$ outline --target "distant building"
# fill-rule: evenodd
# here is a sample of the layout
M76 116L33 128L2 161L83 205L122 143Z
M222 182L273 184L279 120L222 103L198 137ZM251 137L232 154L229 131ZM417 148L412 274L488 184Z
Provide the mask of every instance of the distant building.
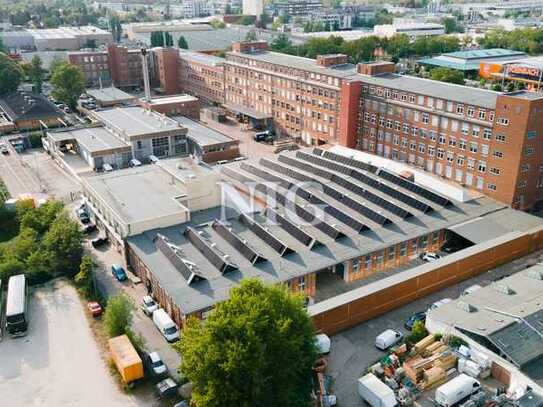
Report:
M0 36L5 46L9 49L24 49L42 51L63 51L78 50L84 48L93 48L108 44L113 42L111 33L94 26L85 26L81 27L61 27L53 29L30 29L19 31L12 31L0 32Z
M10 131L14 128L21 130L30 130L51 127L55 127L63 125L61 121L63 115L53 103L41 95L36 95L29 92L22 92L18 91L4 96L0 99L0 114L2 118L3 126L4 131ZM7 125L8 122L13 123L12 127Z
M133 88L142 86L143 78L140 49L130 49L110 43L106 50L98 51L86 51L72 52L68 53L68 60L73 64L81 68L89 87L98 87L100 83L104 86L112 85L121 88Z
M498 81L515 82L523 84L528 89L536 91L541 91L543 75L543 57L539 56L537 57L532 57L497 61L483 61L480 65L479 75L483 78Z
M518 51L496 48L494 49L486 49L462 51L446 53L436 57L426 58L417 61L419 64L430 67L443 67L461 71L470 74L478 74L482 62L489 63L502 61L506 61L525 58L527 54Z
M287 0L275 3L273 6L277 11L279 15L298 16L304 16L309 14L313 12L321 10L323 7L322 0Z
M382 25L376 25L374 28L374 34L381 37L389 38L399 34L407 35L412 41L419 37L425 37L445 34L445 28L442 24L431 23L408 22L404 23L398 23Z
M260 16L263 13L264 9L264 1L262 0L243 0L243 14L246 15Z

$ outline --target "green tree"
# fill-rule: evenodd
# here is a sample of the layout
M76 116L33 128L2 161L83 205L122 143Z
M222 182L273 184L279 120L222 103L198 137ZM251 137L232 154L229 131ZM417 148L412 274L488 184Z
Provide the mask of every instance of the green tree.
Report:
M26 227L27 228L22 228L17 236L11 243L11 255L20 261L24 262L33 252L37 251L38 247L38 236L37 232L33 229Z
M226 24L222 21L220 19L214 18L216 19L211 20L210 25L215 29L222 29L226 27Z
M21 229L28 228L35 230L40 235L44 234L63 210L64 206L61 201L49 201L37 208L31 207L25 210L25 206L21 206L18 212L18 216L21 227Z
M92 260L89 256L86 255L82 258L80 266L79 271L75 276L74 281L76 284L87 297L91 295L94 291L93 265Z
M303 297L290 295L284 286L266 286L257 279L243 280L241 285L232 289L230 299L218 305L205 322L190 317L185 327L183 339L173 346L182 354L183 362L180 368L183 375L194 384L192 400L197 407L242 406L309 406L312 386L312 368L318 356L314 340L314 329L311 321L303 306Z
M411 343L415 343L419 341L428 335L428 331L427 331L423 322L421 321L415 321L412 328L411 335L409 336L409 340Z
M26 271L24 263L18 260L13 258L14 259L10 259L0 262L0 279L3 281L7 281L12 275L22 274Z
M133 319L132 313L134 309L134 301L127 295L123 293L109 298L107 304L104 316L104 326L109 337L113 337L125 334L130 331L130 327Z
M458 84L464 84L464 77L462 72L454 69L439 67L441 68L436 68L431 71L430 74L431 79L443 82Z
M256 30L249 30L246 35L245 37L245 41L257 41L257 35L255 31Z
M14 61L5 54L0 52L0 95L3 95L15 91L18 87L23 78L23 71L19 64Z
M36 54L32 59L30 63L29 72L29 78L33 85L33 89L35 93L39 94L42 92L42 88L44 77L45 72L42 66L42 62L41 58Z
M457 19L453 17L442 18L441 22L444 26L445 27L445 31L447 34L458 33L463 33L464 31L464 27L459 24L458 23Z
M52 94L54 98L67 104L71 109L75 110L77 106L77 100L81 94L85 89L85 78L80 68L75 65L66 62L56 67L56 68L52 75L50 82L53 86Z
M180 36L178 40L178 47L182 49L188 49L188 44L184 36Z
M168 32L165 32L164 35L164 43L166 47L173 47L173 39L172 35Z
M78 224L63 214L56 219L44 236L43 241L43 249L52 254L52 271L62 275L73 276L78 270L83 252L82 245L82 235Z
M165 37L163 32L161 31L153 31L155 32L151 32L151 36L150 38L152 47L164 47L165 45Z

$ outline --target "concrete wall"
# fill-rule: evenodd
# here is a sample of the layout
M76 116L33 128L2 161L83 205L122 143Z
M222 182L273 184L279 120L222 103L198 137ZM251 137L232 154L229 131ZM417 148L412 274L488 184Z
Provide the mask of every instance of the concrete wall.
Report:
M328 334L333 334L351 327L418 299L448 286L455 284L543 247L543 226L528 232L513 232L488 242L465 249L433 263L429 263L367 285L341 295L311 306L308 310L315 324L316 328Z

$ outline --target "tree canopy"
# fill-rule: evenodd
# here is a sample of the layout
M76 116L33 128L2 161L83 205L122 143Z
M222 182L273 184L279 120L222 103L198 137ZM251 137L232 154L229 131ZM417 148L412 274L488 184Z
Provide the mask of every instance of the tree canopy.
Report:
M190 317L187 322L182 340L174 345L184 360L180 368L183 375L194 384L192 400L197 407L234 406L246 407L255 406L310 406L312 368L318 356L314 339L314 329L311 321L303 306L303 297L290 295L283 286L266 286L257 279L244 280L239 286L231 290L230 299L218 305L205 322Z
M15 91L18 87L23 78L23 71L19 64L11 59L5 54L0 52L0 95L3 95Z
M38 283L46 281L56 276L73 276L79 268L82 252L82 237L77 223L69 219L63 212L63 205L55 201L49 201L35 209L32 200L18 202L16 212L4 212L6 216L11 216L16 222L16 236L8 241L0 244L0 279L5 279L14 274L25 273L29 279L29 283ZM0 227L4 227L5 218Z
M78 66L65 62L55 67L50 82L53 86L52 95L58 100L63 102L68 105L71 109L75 109L77 105L77 101L80 95L84 92L86 83L85 78L81 70Z
M42 64L41 58L36 54L32 59L30 63L29 70L28 75L29 73L29 78L33 85L34 92L38 94L42 92L43 83L45 74Z
M133 316L131 315L134 308L134 301L126 294L122 293L109 298L104 316L104 324L107 334L111 337L127 334L130 330Z
M464 85L464 77L462 72L454 69L439 67L441 68L436 68L431 70L430 75L431 79L439 81Z
M178 40L178 47L182 49L188 49L188 44L184 36L181 35Z

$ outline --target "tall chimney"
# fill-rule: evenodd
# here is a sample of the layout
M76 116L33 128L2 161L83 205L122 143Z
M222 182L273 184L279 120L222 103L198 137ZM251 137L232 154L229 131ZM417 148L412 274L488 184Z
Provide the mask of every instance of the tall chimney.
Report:
M142 63L143 75L145 94L145 98L146 102L150 102L151 100L150 84L149 77L148 67L146 55L147 55L147 49L143 48L141 49Z

